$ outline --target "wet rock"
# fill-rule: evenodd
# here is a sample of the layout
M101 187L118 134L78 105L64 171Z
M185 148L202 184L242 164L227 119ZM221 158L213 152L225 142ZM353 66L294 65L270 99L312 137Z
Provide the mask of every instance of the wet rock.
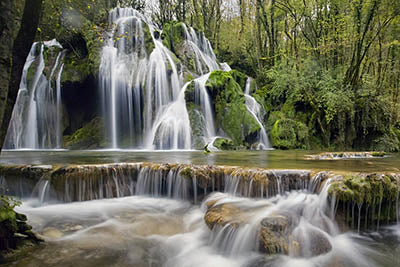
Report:
M65 136L65 146L71 149L88 149L99 148L104 146L103 120L100 118L94 118L91 122L87 124L83 127L78 130L70 136Z
M234 146L246 146L250 143L254 142L260 130L260 127L258 123L248 110L245 104L245 98L242 87L237 82L232 75L233 72L215 71L211 73L211 74L206 84L207 89L212 99L216 99L213 104L216 112L216 122L219 130L224 132L233 142Z
M290 241L289 235L291 231L292 225L292 221L290 217L285 215L275 215L270 217L264 218L261 222L261 228L259 232L258 237L260 244L259 248L261 252L268 254L288 254L289 250L289 245Z
M58 239L64 236L64 235L61 231L57 229L52 227L47 227L49 228L45 228L41 233L41 236L45 237L43 238Z
M209 207L205 215L205 221L208 227L212 230L216 225L222 227L229 224L233 227L238 227L243 221L240 215L241 210L233 204L229 203L219 204L215 205L215 201L205 203Z
M25 244L39 244L42 240L40 239L31 231L32 227L26 223L27 219L25 215L15 212L14 207L19 204L14 199L3 196L0 196L0 259L2 258L3 254L9 251L21 248L25 246Z
M308 257L313 257L328 253L332 250L332 246L325 234L318 230L309 230L308 232L307 230L307 235L306 240L300 240L296 241L298 242L301 254L297 256Z
M375 174L351 174L339 176L331 182L328 192L331 199L335 199L338 205L337 210L344 213L342 215L345 219L353 228L371 225L375 227L377 223L381 221L386 223L393 222L397 220L396 204L400 193L400 174L391 174L377 173ZM351 207L357 207L356 210L361 209L360 212L351 212ZM355 222L360 222L360 225L356 224ZM360 218L357 217L360 213Z

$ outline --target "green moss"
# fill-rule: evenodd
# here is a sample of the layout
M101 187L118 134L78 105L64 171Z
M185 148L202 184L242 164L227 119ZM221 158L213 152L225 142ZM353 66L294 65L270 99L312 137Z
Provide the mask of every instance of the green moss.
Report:
M193 147L196 149L203 149L204 145L206 145L204 140L205 124L203 117L200 111L200 107L192 102L187 101L186 104L190 121L190 123L192 131L192 139Z
M303 123L299 122L289 119L278 119L274 124L271 131L270 135L272 143L275 148L286 149L292 149L299 148L306 149L308 146L308 129Z
M32 241L36 243L41 241L31 231L32 227L26 223L27 217L14 211L15 207L21 205L20 201L16 201L14 198L6 196L0 195L0 261L2 258L2 252L16 249L18 247L25 241Z
M145 48L148 55L150 55L154 49L155 47L155 43L154 45L153 39L150 32L149 26L146 23L144 29L143 27L144 36Z
M217 124L227 135L233 142L235 146L245 145L248 146L248 142L254 141L254 139L260 130L260 126L254 118L248 111L245 105L245 98L241 87L232 76L230 72L218 71L211 72L211 74L206 84L206 86L209 91L214 102L216 114L216 120Z
M182 177L187 178L189 179L193 178L194 174L194 173L191 167L186 167L182 168L179 172L179 175L184 176Z
M375 152L371 152L371 155L374 157L382 157L386 156L386 152L380 151L373 151Z
M76 54L70 53L64 59L64 66L62 74L61 81L62 83L69 82L81 82L85 80L90 74L91 72L89 59L87 58L79 58Z
M224 138L216 138L214 141L213 145L220 150L234 150L235 148L234 144L233 144L232 140Z
M103 45L103 29L102 29L89 21L86 20L82 29L81 33L83 37L86 42L86 45L88 52L89 67L90 67L92 73L96 75L98 74L101 58L101 52Z
M245 87L246 87L247 79L248 79L247 75L241 72L236 70L233 70L229 72L235 81L239 84L243 91L244 91Z
M375 139L373 142L372 148L375 150L385 151L390 152L396 152L400 151L400 130L395 127L392 126L388 128L388 129L383 135Z
M395 205L400 189L400 181L399 177L395 175L375 174L353 174L345 176L341 179L333 181L328 190L328 194L335 197L342 205L346 206L349 204L356 204L360 207L364 205L364 207L373 207L377 208L379 205L382 209L381 216L391 221L396 219L394 210L396 205ZM377 213L374 219L378 219Z
M74 149L81 149L94 148L98 148L103 146L104 138L104 130L103 123L102 119L97 117L93 119L90 123L79 129L73 134L65 137L65 144L67 148Z
M165 24L161 36L164 45L170 50L175 53L176 53L176 51L180 49L185 39L185 37L184 24L181 22L173 21Z

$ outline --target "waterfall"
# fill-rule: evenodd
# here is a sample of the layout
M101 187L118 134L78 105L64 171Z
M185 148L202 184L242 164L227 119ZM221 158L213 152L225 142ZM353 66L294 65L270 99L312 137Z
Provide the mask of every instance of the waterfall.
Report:
M8 168L5 173L0 173L0 184L12 194L21 197L28 197L32 191L32 197L38 197L43 203L54 201L69 202L139 195L166 196L172 198L189 200L195 203L205 197L208 193L216 191L226 192L236 196L252 198L269 198L293 190L308 190L311 178L311 171L297 170L273 170L220 166L176 164L128 163L92 165L74 165L56 169L46 166L23 168ZM327 179L327 175L315 174L320 182Z
M195 94L194 98L195 104L199 105L201 109L205 124L204 131L203 135L205 143L209 143L216 135L214 116L213 112L210 98L205 85L210 75L210 72L194 80L195 86Z
M251 79L252 78L248 78L246 82L245 93L246 105L247 109L250 113L255 119L260 126L261 128L259 135L259 138L257 150L260 150L267 149L271 148L268 136L262 122L265 114L265 111L261 105L250 95Z
M110 11L109 22L115 26L108 34L108 38L102 52L99 76L106 130L110 139L110 147L114 149L123 148L168 149L191 149L191 131L189 118L184 97L184 91L188 85L182 82L182 66L174 60L175 56L164 45L160 39L160 30L143 15L131 8L117 8ZM211 103L205 88L205 84L211 71L219 69L219 65L213 52L210 42L201 34L196 33L193 28L184 26L185 43L193 49L196 71L202 76L195 80L197 90L200 96L199 100L204 108L208 132L207 137L216 135L212 119Z
M63 69L62 59L64 55L62 51L62 46L55 40L42 43L37 42L33 44L24 66L17 98L12 115L4 146L7 149L59 149L62 145L62 134L61 123L62 113L61 90L61 77Z

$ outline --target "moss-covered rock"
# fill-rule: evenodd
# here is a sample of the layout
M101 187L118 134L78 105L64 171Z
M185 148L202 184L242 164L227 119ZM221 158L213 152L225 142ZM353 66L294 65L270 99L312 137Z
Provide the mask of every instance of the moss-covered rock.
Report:
M375 227L377 221L391 222L396 220L396 202L400 192L400 176L396 174L353 174L344 176L340 179L335 179L330 186L328 192L329 196L336 199L339 204L345 212L346 221L354 227L355 227L354 222L358 220L362 221L364 225L368 225L372 222ZM353 212L348 208L357 206L360 212ZM361 218L357 218L360 213Z
M88 149L99 148L104 146L104 133L103 120L99 117L95 118L89 123L74 133L70 136L65 136L64 139L65 146L70 149Z
M304 149L308 147L308 130L307 126L300 122L294 120L288 119L278 119L274 124L270 133L270 137L273 145L273 147L281 149L291 149L300 148Z
M192 144L195 149L203 149L203 148L206 144L204 140L205 124L204 117L203 117L199 106L191 102L186 102L186 105L190 121L190 124L192 132Z
M245 89L248 77L247 75L239 71L235 70L232 70L229 72L233 78L240 86L243 90Z
M144 24L143 32L144 34L144 40L146 52L149 56L151 54L155 47L155 45L153 39L151 35L149 26L146 24Z
M248 146L248 143L253 142L261 128L255 119L248 111L245 104L245 98L241 87L233 77L231 72L217 71L211 72L211 74L206 84L206 86L213 100L216 113L216 122L221 131L227 134L228 137L231 138L235 146L244 145Z
M263 219L261 222L261 228L258 234L258 237L260 246L259 248L261 252L268 254L288 254L289 250L289 243L290 245L289 235L293 228L293 222L289 216L279 215L274 215Z
M207 72L208 72L207 65L198 56L197 51L193 48L193 44L186 39L186 27L184 23L175 21L172 21L165 24L161 36L164 45L176 56L179 61L183 63L182 66L183 70L187 72L198 76Z
M243 223L243 216L240 216L241 212L240 209L233 204L229 203L220 204L214 205L214 201L210 201L205 204L209 207L206 213L204 218L207 225L211 230L216 226L223 227L228 224L232 227L237 227Z
M176 54L176 52L180 50L181 49L185 39L185 28L184 30L185 25L182 22L172 21L165 24L161 36L164 45L171 51Z
M14 208L20 204L20 203L12 198L5 196L0 195L0 261L2 258L3 253L13 250L25 245L26 243L37 244L42 241L31 231L32 227L26 223L27 217L14 211Z
M91 74L90 63L88 58L86 57L82 58L77 55L78 54L72 53L68 53L64 58L64 65L61 80L62 83L70 82L74 83L75 82L83 83L84 80Z
M220 150L234 150L236 148L233 143L232 140L225 138L216 138L213 143L213 146Z

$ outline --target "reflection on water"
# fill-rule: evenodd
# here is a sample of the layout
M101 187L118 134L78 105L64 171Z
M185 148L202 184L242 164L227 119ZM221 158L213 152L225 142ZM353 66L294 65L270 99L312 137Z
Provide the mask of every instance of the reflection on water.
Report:
M310 160L306 159L307 155L320 153L315 151L282 151L278 150L268 151L244 151L214 152L209 154L205 154L201 151L163 151L123 150L114 151L110 150L99 150L95 151L2 151L0 158L0 163L7 164L84 164L107 163L132 162L173 163L200 164L242 166L278 169L310 169L371 172L376 171L400 171L400 154L392 154L385 158L332 160L331 161L317 160Z

